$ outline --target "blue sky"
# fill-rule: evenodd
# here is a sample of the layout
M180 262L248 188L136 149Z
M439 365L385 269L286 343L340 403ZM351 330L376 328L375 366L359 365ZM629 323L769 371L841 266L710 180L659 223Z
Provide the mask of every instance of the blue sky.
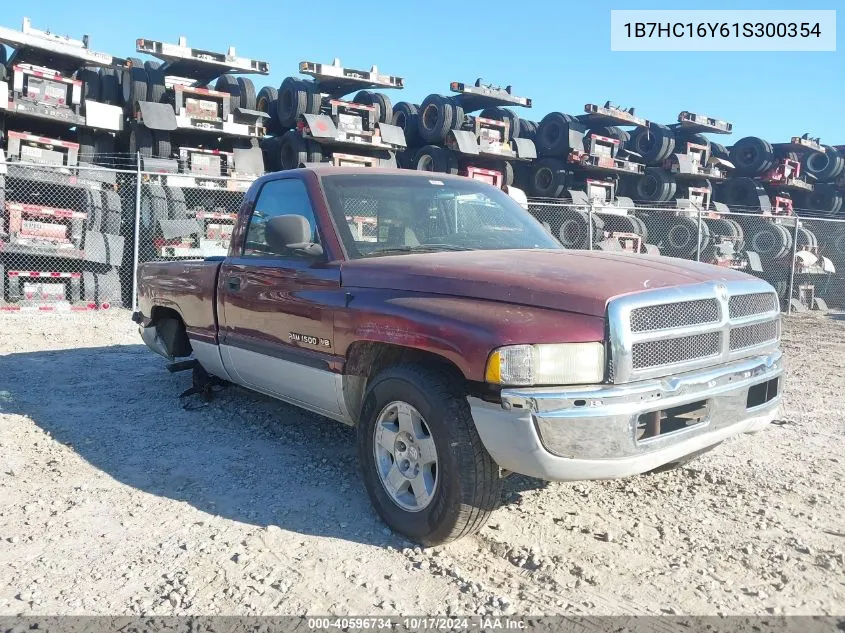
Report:
M37 26L77 38L89 33L93 49L121 56L134 54L134 40L139 37L175 42L182 34L192 46L221 51L232 44L241 55L270 61L271 77L252 77L257 85L279 85L285 76L295 73L299 60L327 62L338 56L346 67L368 68L375 62L382 72L405 77L406 90L389 92L392 100L419 102L430 92L448 93L449 81L473 82L477 77L499 85L511 84L515 93L533 98L535 108L520 112L535 121L551 110L580 114L585 103L613 102L636 107L639 115L657 122L671 122L685 109L732 121L735 133L724 141L754 134L775 142L807 131L831 144L845 144L845 125L841 125L845 98L845 41L838 37L840 51L795 53L630 53L609 51L610 9L678 9L677 2L562 2L558 0L490 0L464 3L439 0L382 3L316 2L221 2L217 0L147 0L133 4L101 1L31 0L27 3L13 3L3 11L2 25L18 28L24 14ZM837 9L838 1L820 0L807 4L775 0L739 3L716 0L706 5L688 8L729 9Z

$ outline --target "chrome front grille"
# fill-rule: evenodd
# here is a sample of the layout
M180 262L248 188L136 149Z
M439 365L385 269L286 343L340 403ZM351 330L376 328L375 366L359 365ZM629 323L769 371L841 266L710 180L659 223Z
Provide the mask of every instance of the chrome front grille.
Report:
M686 336L671 339L647 341L633 344L632 351L632 363L634 370L671 365L697 359L718 356L721 351L721 332L710 332L709 333Z
M772 293L753 293L741 295L732 296L729 301L729 310L730 318L734 319L756 314L763 313L778 309L778 301L777 296Z
M772 341L776 341L779 337L779 325L778 321L769 321L767 322L738 327L731 330L730 335L730 350L739 350L758 346Z
M720 318L719 304L716 298L641 307L631 311L631 332L640 332L682 327L686 326L718 322Z
M767 352L779 344L779 302L773 287L761 280L750 279L730 282L712 282L672 288L652 290L625 296L609 301L608 317L613 368L610 378L615 384L665 376L715 365Z

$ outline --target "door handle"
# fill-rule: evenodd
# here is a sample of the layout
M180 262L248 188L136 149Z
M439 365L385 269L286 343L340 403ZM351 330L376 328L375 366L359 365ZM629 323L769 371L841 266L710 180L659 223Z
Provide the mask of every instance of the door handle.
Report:
M231 291L239 291L241 286L241 281L240 277L236 277L228 277L226 281L227 289Z

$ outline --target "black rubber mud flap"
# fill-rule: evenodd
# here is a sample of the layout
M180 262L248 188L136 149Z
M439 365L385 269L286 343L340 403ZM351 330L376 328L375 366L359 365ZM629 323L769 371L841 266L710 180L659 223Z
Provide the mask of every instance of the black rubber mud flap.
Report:
M166 220L160 219L159 222L163 239L168 240L195 235L201 231L199 224L196 220L189 219L177 220Z
M381 134L382 140L386 143L399 147L406 147L407 145L404 131L399 127L391 124L383 123L379 123L378 127Z
M453 130L449 132L449 136L453 138L458 148L458 151L463 154L475 155L479 155L479 147L475 135L469 131L457 130Z
M236 171L240 174L262 175L264 172L264 165L263 154L260 148L251 148L247 149L233 149L234 159L234 166Z
M537 158L537 152L535 144L532 140L523 138L515 138L510 142L512 142L517 155L520 159L532 160Z
M175 114L173 108L170 104L155 103L146 101L142 101L138 103L144 124L149 130L172 131L177 129L177 123Z
M338 131L331 117L327 115L306 114L301 115L305 120L310 130L311 136L319 138L333 139L337 137Z

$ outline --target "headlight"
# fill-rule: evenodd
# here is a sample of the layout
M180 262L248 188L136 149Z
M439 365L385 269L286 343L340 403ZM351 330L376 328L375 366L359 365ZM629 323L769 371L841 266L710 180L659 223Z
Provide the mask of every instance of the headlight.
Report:
M604 378L605 364L605 353L604 344L597 342L574 343L506 346L496 349L488 359L485 375L486 381L493 384L520 386L589 384L601 382Z

